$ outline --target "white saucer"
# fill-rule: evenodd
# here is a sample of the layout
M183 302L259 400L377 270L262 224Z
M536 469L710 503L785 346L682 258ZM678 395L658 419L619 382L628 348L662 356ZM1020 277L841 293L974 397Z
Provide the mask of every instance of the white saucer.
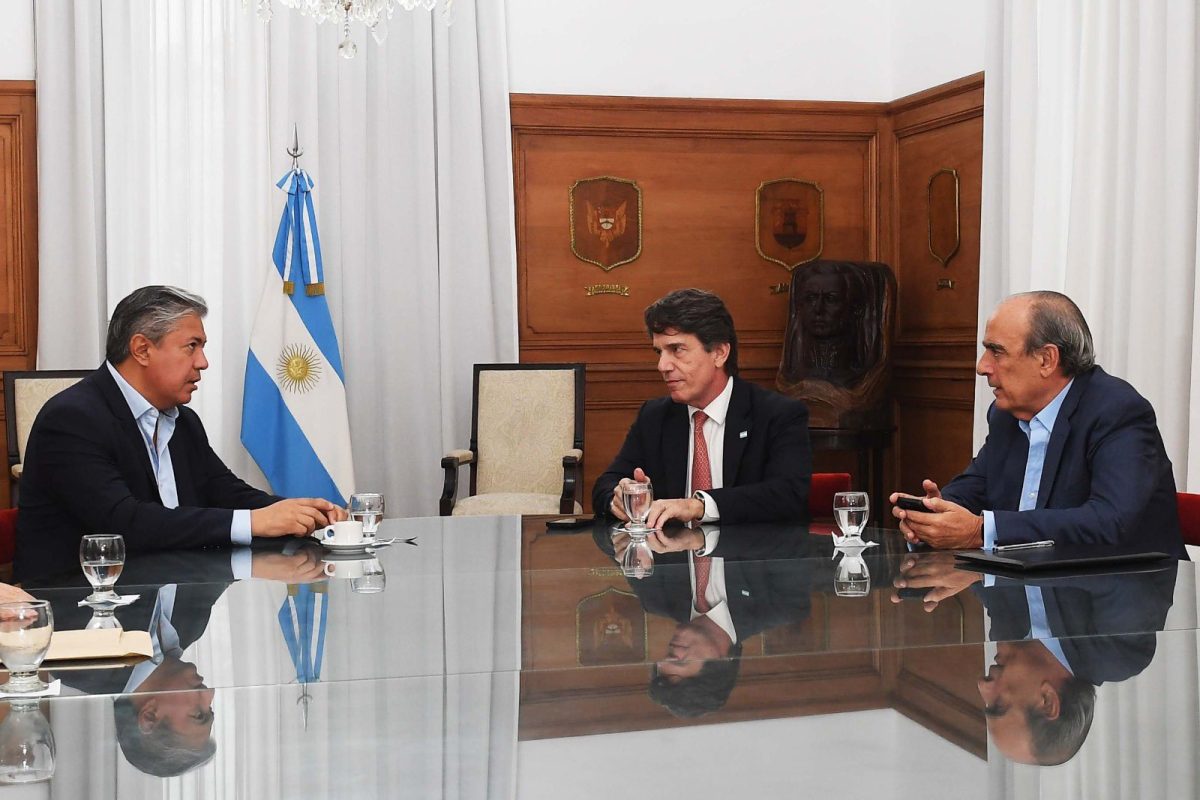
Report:
M353 553L366 552L369 548L373 548L375 544L374 540L367 541L351 544L339 544L314 537L310 538L318 542L321 546L334 553Z

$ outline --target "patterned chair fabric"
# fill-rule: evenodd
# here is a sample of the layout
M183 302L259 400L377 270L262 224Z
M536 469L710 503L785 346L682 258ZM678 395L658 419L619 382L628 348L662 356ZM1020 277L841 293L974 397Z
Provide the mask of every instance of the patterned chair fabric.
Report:
M32 424L43 405L52 397L90 374L90 370L72 371L26 371L5 373L5 407L8 429L8 450L10 473L14 479L19 479L24 455Z
M556 364L536 365L500 364L475 366L472 449L449 453L442 462L447 472L441 507L442 513L460 515L581 513L582 507L577 500L582 456L584 367L578 364ZM457 470L463 463L471 466L471 489L468 496L457 501Z

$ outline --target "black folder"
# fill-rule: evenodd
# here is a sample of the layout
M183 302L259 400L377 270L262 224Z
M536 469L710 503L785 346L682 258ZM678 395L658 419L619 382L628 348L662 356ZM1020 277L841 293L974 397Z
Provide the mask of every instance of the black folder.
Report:
M1168 559L1173 558L1165 553L1134 548L1099 545L1057 544L1049 547L994 551L964 551L955 553L956 558L966 561L971 565L992 569L1025 572L1053 570L1057 571L1084 570Z

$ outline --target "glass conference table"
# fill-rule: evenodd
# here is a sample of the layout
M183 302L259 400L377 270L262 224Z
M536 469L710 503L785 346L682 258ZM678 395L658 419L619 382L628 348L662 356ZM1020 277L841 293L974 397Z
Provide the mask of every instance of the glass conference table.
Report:
M649 576L624 577L607 527L549 532L542 517L387 519L378 536L397 540L371 558L326 554L317 545L275 542L243 551L208 550L130 558L117 589L140 599L115 613L126 630L157 630L157 659L102 668L43 670L61 681L61 695L36 704L0 702L0 757L29 732L48 725L55 742L55 773L46 781L0 788L0 798L608 798L624 796L918 798L1102 797L1179 798L1200 795L1200 651L1196 573L1191 563L1168 561L1111 572L1052 576L1029 581L959 570L949 554L909 554L896 532L869 529L865 538L879 543L862 554L871 587L839 581L840 554L822 526L725 526L714 555L721 556L730 641L691 616L693 573L685 553L659 553ZM53 603L58 629L83 628L92 612L76 604L88 591L81 573L29 588ZM897 580L938 586L938 604L923 599L929 590L896 589Z

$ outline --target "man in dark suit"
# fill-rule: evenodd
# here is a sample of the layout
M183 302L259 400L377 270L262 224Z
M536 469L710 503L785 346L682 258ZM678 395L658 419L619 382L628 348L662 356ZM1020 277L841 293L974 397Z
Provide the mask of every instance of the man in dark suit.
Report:
M808 412L804 404L737 378L737 337L730 314L718 296L695 288L673 292L645 309L645 322L658 358L657 367L668 387L669 396L644 403L617 457L595 483L592 508L621 520L627 519L622 504L623 489L628 483L654 481L655 498L646 523L656 529L669 520L735 523L806 519L812 460L807 427Z
M710 528L703 536L689 537L689 531L675 531L671 538L655 539L655 570L647 577L628 581L647 612L672 618L678 623L664 657L652 668L649 697L681 718L697 717L723 707L738 680L743 642L766 630L808 618L814 561L808 559L811 539L805 526L770 524L745 524ZM628 534L611 532L603 522L594 529L593 537L599 547L618 561L628 542ZM697 555L707 545L712 555Z
M1130 385L1095 366L1091 332L1075 303L1057 292L1040 291L1015 295L1002 302L987 324L977 373L986 378L996 397L988 413L989 432L985 443L967 469L942 490L931 479L923 482L927 513L892 509L909 541L938 548L965 549L1039 541L1116 546L1130 545L1187 559L1179 529L1174 479L1152 408Z
M200 297L172 287L151 286L136 290L117 305L108 328L105 364L80 382L50 399L36 418L29 437L21 485L14 572L20 580L53 573L77 564L79 540L86 533L122 533L130 552L211 545L248 544L251 536L306 535L317 527L345 517L345 511L320 498L285 500L250 487L230 472L210 446L199 416L186 407L208 363L204 353L206 338L202 320L208 308Z

